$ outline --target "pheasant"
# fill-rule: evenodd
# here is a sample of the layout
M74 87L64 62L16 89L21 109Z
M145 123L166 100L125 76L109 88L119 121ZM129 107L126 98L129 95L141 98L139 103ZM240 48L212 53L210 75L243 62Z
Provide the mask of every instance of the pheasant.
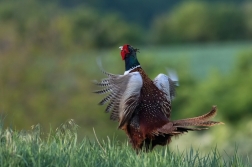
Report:
M174 72L169 75L160 74L152 81L141 67L136 55L139 49L136 49L127 44L120 47L122 60L125 60L125 70L124 75L118 75L109 73L103 70L102 71L108 78L103 79L99 82L95 80L95 84L105 89L95 91L95 93L100 94L109 93L99 104L102 105L108 103L105 112L111 112L110 119L120 122L118 128L125 131L134 149L138 152L143 149L146 151L150 151L157 145L166 145L170 143L172 137L190 131L196 131L206 129L201 127L208 127L224 123L208 120L213 117L214 117L217 111L217 107L213 105L211 111L201 116L173 121L170 120L171 112L171 101L175 96L175 87L178 86L178 78ZM191 126L200 126L198 127L193 127Z

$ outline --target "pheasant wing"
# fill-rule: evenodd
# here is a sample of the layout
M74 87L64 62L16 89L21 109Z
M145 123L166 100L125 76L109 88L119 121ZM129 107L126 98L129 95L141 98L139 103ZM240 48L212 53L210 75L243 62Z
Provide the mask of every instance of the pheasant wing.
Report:
M170 101L174 99L175 98L176 90L175 92L175 87L179 85L178 82L178 78L176 72L172 70L169 70L168 72L168 76L164 74L160 74L154 79L154 83L159 89L160 90L166 94L166 97L168 101Z
M117 75L109 73L103 71L104 74L108 76L109 77L102 80L100 81L102 82L95 82L98 86L105 87L105 88L101 90L95 91L95 93L101 94L108 93L108 95L98 104L102 105L108 102L110 102L109 103L106 109L106 112L110 112L111 110L111 114L110 119L119 121L119 128L122 128L132 116L132 114L137 106L139 101L140 93L143 83L142 78L139 72L135 72L129 73L125 75Z

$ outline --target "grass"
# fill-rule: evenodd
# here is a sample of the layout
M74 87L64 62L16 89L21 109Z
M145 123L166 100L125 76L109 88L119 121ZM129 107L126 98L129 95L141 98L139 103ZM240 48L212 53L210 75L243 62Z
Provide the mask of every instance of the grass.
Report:
M160 149L155 149L153 152L136 154L127 142L120 143L115 139L111 139L91 141L87 138L85 138L80 142L77 141L77 130L78 126L71 120L59 126L60 127L46 135L42 133L40 125L33 126L31 131L16 131L9 128L4 129L0 126L0 135L1 139L0 148L0 166L47 166L106 166L133 166L137 167L150 166L174 166L178 167L205 166L237 167L241 166L243 167L250 166L249 159L243 161L236 152L227 159L222 158L216 147L206 155L202 155L199 151L192 148L188 151L180 152L179 151L173 152L169 150L169 147L163 147Z

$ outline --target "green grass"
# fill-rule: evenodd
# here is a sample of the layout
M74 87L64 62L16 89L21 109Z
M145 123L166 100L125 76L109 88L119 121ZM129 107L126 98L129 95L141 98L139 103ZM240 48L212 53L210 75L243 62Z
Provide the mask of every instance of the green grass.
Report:
M77 141L77 125L71 120L59 126L60 127L46 135L42 133L40 125L33 126L31 131L16 131L9 128L4 129L0 126L0 135L1 139L0 148L0 166L37 166L35 167L44 166L89 166L116 166L143 167L156 166L163 167L161 166L181 167L204 166L224 167L227 166L240 167L250 166L249 159L243 161L236 152L225 160L219 152L217 148L215 148L207 154L203 155L197 150L191 149L183 152L177 151L170 151L168 147L163 147L159 149L155 149L153 152L136 154L127 142L120 143L115 139L111 139L91 141L87 138L85 138L80 142Z

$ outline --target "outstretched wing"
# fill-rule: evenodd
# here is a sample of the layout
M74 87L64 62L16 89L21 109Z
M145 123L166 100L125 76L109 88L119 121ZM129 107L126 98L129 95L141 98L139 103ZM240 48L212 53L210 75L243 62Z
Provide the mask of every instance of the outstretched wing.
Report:
M103 69L102 71L108 78L103 79L99 82L95 81L95 84L99 86L104 87L104 89L96 91L94 92L100 94L108 93L108 95L98 104L103 105L109 102L105 111L110 112L111 110L111 114L110 119L115 120L119 121L119 128L120 128L126 124L130 118L131 118L132 114L137 106L139 101L140 93L143 83L142 78L139 72L135 72L129 73L125 75L117 75L105 72Z
M154 79L154 83L159 89L159 90L163 91L166 95L167 100L170 101L174 99L176 94L175 87L179 85L178 83L178 79L177 75L175 71L169 70L168 72L168 76L164 74L160 74Z

